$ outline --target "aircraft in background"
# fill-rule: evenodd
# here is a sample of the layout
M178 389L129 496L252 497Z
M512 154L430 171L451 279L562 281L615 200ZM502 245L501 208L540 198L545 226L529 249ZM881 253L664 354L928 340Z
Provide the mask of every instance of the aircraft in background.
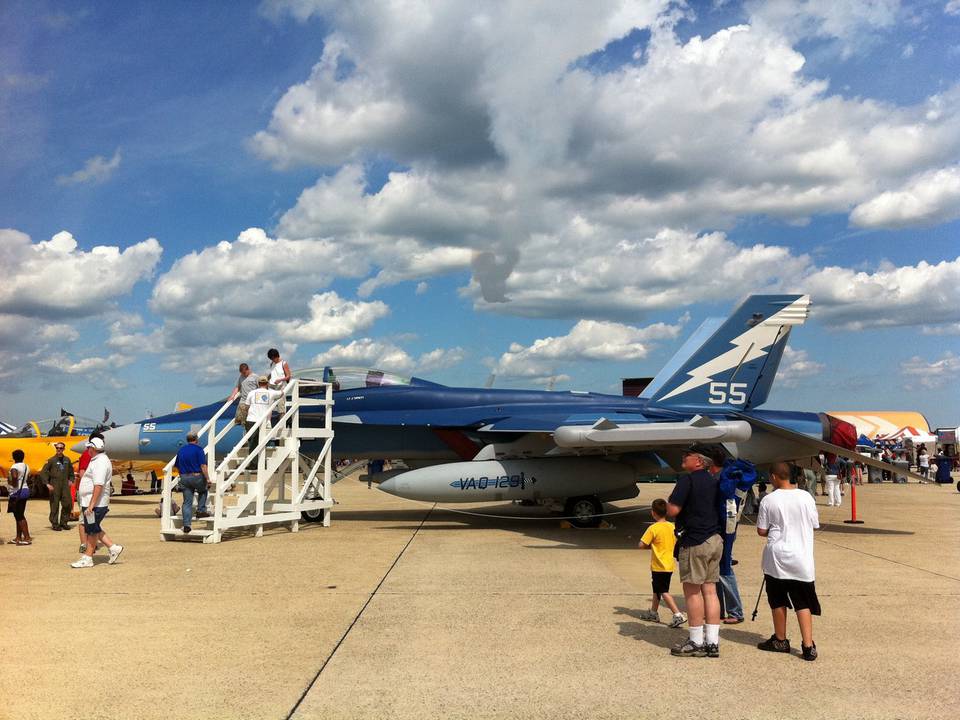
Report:
M602 512L602 503L637 496L637 477L679 468L683 450L693 442L722 444L731 455L744 457L760 465L809 457L822 451L887 466L855 453L856 428L826 413L763 410L792 328L808 318L810 297L797 295L751 296L727 318L706 320L637 397L591 393L448 387L417 378L407 378L376 370L331 368L300 370L299 377L322 379L334 385L335 458L401 459L408 470L383 473L373 478L385 492L412 499L443 502L527 500L562 504L567 514L590 518ZM151 418L109 431L105 437L110 458L168 460L185 441L186 432L199 429L221 406L223 401L174 414ZM227 452L243 434L237 426L222 439L216 452ZM303 442L301 452L310 456L320 449ZM310 425L312 417L304 410L299 421Z
M33 421L29 421L13 431L0 435L0 476L5 478L12 461L12 452L17 449L23 450L25 455L24 461L31 470L31 474L38 472L45 462L55 454L54 443L61 440L66 444L65 455L75 464L82 450L78 452L73 449L76 445L82 445L93 431L102 426L97 421L67 413L56 419Z

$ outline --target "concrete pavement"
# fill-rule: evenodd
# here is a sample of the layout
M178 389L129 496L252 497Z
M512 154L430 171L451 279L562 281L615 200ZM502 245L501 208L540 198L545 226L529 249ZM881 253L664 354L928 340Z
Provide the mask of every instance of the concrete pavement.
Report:
M126 549L119 563L78 571L67 567L77 554L77 532L56 533L45 527L46 501L30 501L28 513L35 539L33 547L1 547L0 575L5 621L0 627L0 676L6 679L0 718L41 718L80 714L94 718L459 718L557 717L628 718L665 714L684 717L939 718L958 715L956 640L960 626L960 495L953 486L882 485L858 488L862 527L842 524L850 510L820 507L823 529L817 536L817 583L825 613L814 625L821 657L816 663L756 651L755 644L773 632L765 602L756 621L721 629L721 659L672 659L667 648L685 633L636 619L649 602L649 555L634 547L648 520L646 512L615 516L613 530L563 530L540 509L506 505L476 508L513 518L479 518L391 497L348 479L335 487L338 504L330 528L302 524L300 534L276 528L259 539L244 536L216 545L160 542L153 496L115 497L105 527ZM742 527L736 549L738 578L748 617L759 591L761 541L749 527ZM637 501L617 503L617 509L644 508L670 485L643 485ZM2 516L0 536L12 536L11 515ZM799 646L799 634L791 618L790 635Z

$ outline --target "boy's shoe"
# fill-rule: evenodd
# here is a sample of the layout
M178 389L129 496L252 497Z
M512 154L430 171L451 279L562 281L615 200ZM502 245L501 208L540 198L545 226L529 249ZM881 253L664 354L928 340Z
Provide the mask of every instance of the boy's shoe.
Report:
M696 644L688 639L685 642L674 645L671 649L671 655L681 657L704 657L707 653L705 646Z
M815 642L813 645L809 647L805 646L801 644L802 651L802 655L803 659L808 661L812 661L817 660L818 654Z
M652 610L642 610L639 614L639 619L650 622L659 623L660 621L659 614Z
M683 611L672 616L672 618L669 624L669 628L677 628L683 625L687 620L687 615Z
M765 651L784 653L790 653L790 644L789 639L779 640L774 634L767 640L757 644L758 649Z
M109 555L108 564L115 564L119 556L122 552L124 548L123 545L115 544L109 548Z
M79 559L71 564L71 568L84 568L93 567L94 565L92 557L86 555L82 555Z
M720 656L719 645L715 643L709 643L704 645L706 657L713 658L717 658Z

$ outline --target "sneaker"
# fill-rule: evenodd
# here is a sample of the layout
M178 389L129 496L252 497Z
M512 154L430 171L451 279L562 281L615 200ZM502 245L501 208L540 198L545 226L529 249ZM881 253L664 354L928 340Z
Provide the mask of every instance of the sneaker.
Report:
M181 531L185 534L190 534L192 529L190 526L184 526Z
M86 549L86 545L84 544L80 544L79 547L79 552L82 556L85 553Z
M86 555L82 555L79 559L71 564L71 568L86 568L94 566L93 559L92 557Z
M669 628L677 628L683 625L687 620L687 615L682 612L674 614L669 624Z
M812 661L817 660L818 654L815 642L812 646L808 647L801 644L802 651L802 655L803 659L808 661Z
M765 651L784 653L790 653L790 644L789 639L779 640L775 635L771 635L771 637L767 640L757 644L758 649Z
M705 645L698 645L687 639L685 642L674 645L671 649L671 655L681 657L704 657L706 653Z
M639 619L650 622L659 623L660 621L659 614L652 610L644 610L639 613Z
M123 545L115 544L109 549L109 555L108 564L115 564L117 560L124 549Z
M63 529L58 525L54 525L50 528L54 531L60 531Z
M196 514L197 519L207 518L212 517L210 513L205 511L201 511Z
M719 645L715 643L709 643L704 645L706 657L713 658L717 658L720 656Z

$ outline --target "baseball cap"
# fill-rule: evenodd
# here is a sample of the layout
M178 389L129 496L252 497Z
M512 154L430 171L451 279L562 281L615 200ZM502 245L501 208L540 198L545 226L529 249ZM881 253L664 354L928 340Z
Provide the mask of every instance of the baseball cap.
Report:
M262 375L258 377L258 384L261 383L269 383L269 379L266 375Z
M104 442L102 438L96 437L92 437L87 443L87 447L92 447L99 450L104 450Z

